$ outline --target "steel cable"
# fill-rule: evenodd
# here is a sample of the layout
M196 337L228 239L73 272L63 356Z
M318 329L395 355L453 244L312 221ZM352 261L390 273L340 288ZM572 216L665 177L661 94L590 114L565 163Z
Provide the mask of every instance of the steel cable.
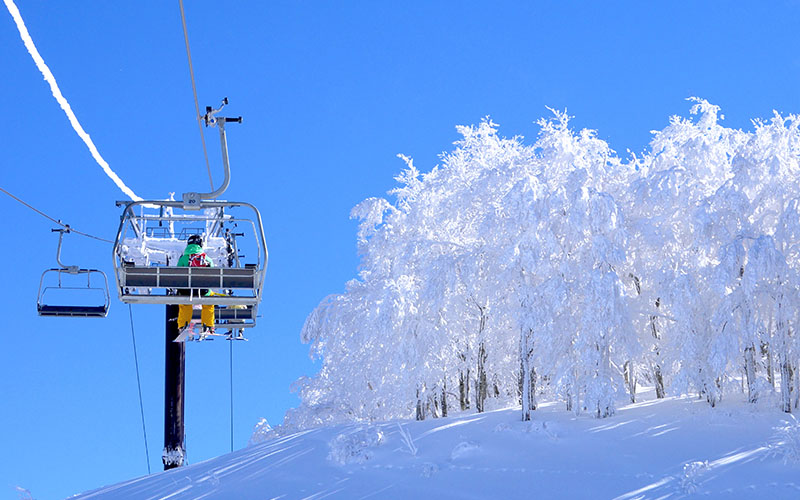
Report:
M1 187L0 190L1 191L16 201L51 221L67 229L71 232L87 237L100 241L112 244L115 242L102 238L83 232L79 231L64 223L59 219L54 218L32 206L14 195Z
M147 464L148 474L152 473L151 472L149 454L145 422L145 418L143 406L143 400L141 388L140 375L134 327L131 304L129 304L129 312L133 349L136 371L137 384L143 432L144 442Z
M201 139L204 156L212 192L214 190L213 181L202 124L202 117L199 106L197 94L189 41L183 2L183 0L179 0L180 9L187 56L189 67L193 94L197 117L197 121Z

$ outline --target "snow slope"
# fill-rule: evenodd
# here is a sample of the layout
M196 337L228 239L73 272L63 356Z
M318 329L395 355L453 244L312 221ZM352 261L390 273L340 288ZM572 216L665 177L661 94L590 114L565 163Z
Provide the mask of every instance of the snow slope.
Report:
M300 499L345 498L349 499L462 498L587 498L646 499L686 497L800 499L800 463L785 460L786 445L777 445L775 428L786 424L788 414L729 401L712 410L704 401L685 397L645 401L621 407L615 416L605 419L576 416L550 404L539 408L531 422L521 422L518 408L415 422L392 422L366 426L349 425L305 431L272 440L214 459L110 486L73 497L80 499ZM795 431L794 447L798 445L800 431Z

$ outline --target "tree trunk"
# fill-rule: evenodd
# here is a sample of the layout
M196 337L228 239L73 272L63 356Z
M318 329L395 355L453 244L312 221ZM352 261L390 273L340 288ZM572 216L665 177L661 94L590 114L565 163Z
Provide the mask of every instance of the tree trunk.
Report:
M653 367L653 372L655 387L656 395L657 399L661 399L665 397L664 383L660 365L656 364Z
M781 358L783 358L780 366L781 376L781 410L787 413L792 413L792 400L791 396L792 390L792 371L790 363L784 352Z
M522 386L522 421L531 421L530 394L530 373L528 367L528 362L524 358L521 360Z
M657 317L654 315L650 316L651 333L655 341L654 355L655 359L652 368L656 395L657 399L661 399L665 397L664 385L661 367L660 350L660 341L661 337L657 327L656 321ZM660 306L660 298L657 298L655 302L655 306L658 310Z
M572 379L568 382L566 394L566 406L567 411L572 412L576 415L580 414L581 409L580 398L580 386L578 382L578 377L577 368L573 368Z
M470 408L470 371L468 368L466 372L462 371L459 373L459 391L460 407L462 411L466 410Z
M421 398L421 392L419 387L416 392L417 397L416 398L417 402L416 403L416 410L415 417L417 421L421 421L425 419L425 406Z
M751 345L746 348L744 353L745 359L745 371L747 382L748 402L752 403L756 403L758 399L758 394L756 380L755 352L756 350L754 345Z
M779 320L777 324L777 329L773 331L773 317L770 317L766 334L767 341L761 344L762 350L762 354L766 356L767 372L768 381L771 387L771 391L775 391L775 380L774 371L775 371L773 359L774 358L773 351L773 340L777 334L781 333L782 322ZM778 315L780 319L782 306L780 299L778 302Z
M661 337L657 327L657 315L650 315L650 325L651 333L655 341L653 350L654 354L654 358L651 367L657 400L665 397L664 383L662 373L660 351L660 341ZM641 280L636 276L631 273L629 276L633 279L637 294L641 296ZM655 304L656 309L660 309L660 297L655 300ZM635 396L634 392L629 391L631 395L632 403Z
M717 401L716 396L706 390L706 397L707 401L712 408L716 407Z
M798 388L798 379L797 381L798 374L798 370L791 367L790 364L790 373L791 375L790 380L792 381L790 387L791 390L794 394L794 408L796 409L800 408L800 388Z
M784 352L782 357L781 370L781 405L784 412L791 413L800 406L800 391L798 387L798 370Z
M442 389L441 396L441 413L443 418L448 416L447 392L447 383L445 379Z
M537 376L529 355L527 359L523 359L522 374L523 374L522 405L522 420L527 421L531 420L531 412L537 410L536 389L536 380Z
M533 351L531 341L532 330L523 328L521 331L520 346L521 379L522 421L529 421L531 418L531 412L536 409L535 387L536 381L536 374L532 362L532 355Z
M772 391L774 391L775 381L774 375L773 360L772 350L769 343L761 343L761 350L762 354L766 359L766 366L768 382L770 385Z
M711 390L708 390L707 386L704 386L703 391L707 401L712 408L714 408L718 402L718 399L715 391Z
M596 375L601 378L601 386L610 383L606 377L611 372L610 363L610 354L608 345L602 345L596 344L596 348L600 354L600 363L597 368ZM615 411L613 400L609 399L606 388L604 388L601 397L596 400L596 416L599 418L606 418L613 415Z
M485 364L487 359L487 354L484 342L482 340L479 345L476 379L476 384L475 399L476 409L479 413L485 411L485 401L487 397L487 377Z
M536 397L537 375L533 363L530 363L530 371L529 378L530 384L528 392L529 392L529 408L533 411L537 410L538 405Z
M626 385L629 395L631 403L636 403L636 381L635 376L633 370L633 366L631 361L626 361L624 364L624 377Z

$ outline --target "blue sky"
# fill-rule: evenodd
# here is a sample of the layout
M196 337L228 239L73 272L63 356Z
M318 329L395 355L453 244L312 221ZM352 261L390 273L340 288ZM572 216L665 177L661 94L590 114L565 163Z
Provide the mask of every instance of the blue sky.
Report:
M748 128L753 118L800 111L800 54L795 34L800 21L799 2L371 2L188 2L186 12L201 107L229 96L229 114L244 116L244 124L228 127L233 178L225 198L253 202L263 214L271 258L258 328L248 333L252 341L234 345L235 447L243 447L259 416L276 425L297 401L289 387L298 377L316 372L298 335L306 315L326 294L338 292L358 272L354 221L349 220L349 209L364 198L384 195L403 166L396 153L412 156L420 170L429 171L457 137L455 125L476 123L489 114L505 135L536 136L535 120L548 114L546 106L570 111L575 128L592 128L618 152L645 150L652 130L666 127L670 114L688 115L687 97L700 96L722 107L727 127ZM105 320L63 320L37 317L34 307L41 271L55 265L56 238L51 223L2 194L5 234L0 259L4 264L1 296L7 318L0 344L0 497L13 497L16 484L30 489L38 500L62 497L147 473L127 306L115 299ZM178 2L35 2L19 0L17 4L38 47L82 124L112 168L139 196L156 198L209 187L196 124ZM0 186L50 215L97 236L113 239L121 215L113 202L126 198L100 170L68 123L21 42L10 14L0 12L0 93L5 113L0 123L3 151ZM186 419L188 459L194 463L229 451L229 345L219 341L188 345ZM163 441L163 306L138 305L133 308L152 470L158 472ZM111 246L71 234L65 241L63 261L111 271ZM222 179L216 131L206 132L215 181Z

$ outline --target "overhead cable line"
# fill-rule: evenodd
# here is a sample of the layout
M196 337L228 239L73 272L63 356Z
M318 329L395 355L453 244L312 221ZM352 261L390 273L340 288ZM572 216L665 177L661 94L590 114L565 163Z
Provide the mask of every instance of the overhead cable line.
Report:
M207 149L202 126L203 119L203 115L201 115L198 100L194 75L186 21L183 3L183 0L179 0L180 9L184 36L192 87L193 94L197 117L198 128L200 133L204 156L210 183L211 190L214 190L213 180L209 161Z
M144 412L140 378L140 374L135 335L131 304L129 304L129 313L131 329L133 350L136 372L139 401L143 432L144 444L146 455L148 474L152 473L151 472L149 454Z
M16 201L53 222L67 229L71 232L87 237L100 241L112 244L114 243L113 241L95 236L90 234L79 231L64 223L60 220L54 218L32 206L14 195L1 187L0 190L1 191Z

